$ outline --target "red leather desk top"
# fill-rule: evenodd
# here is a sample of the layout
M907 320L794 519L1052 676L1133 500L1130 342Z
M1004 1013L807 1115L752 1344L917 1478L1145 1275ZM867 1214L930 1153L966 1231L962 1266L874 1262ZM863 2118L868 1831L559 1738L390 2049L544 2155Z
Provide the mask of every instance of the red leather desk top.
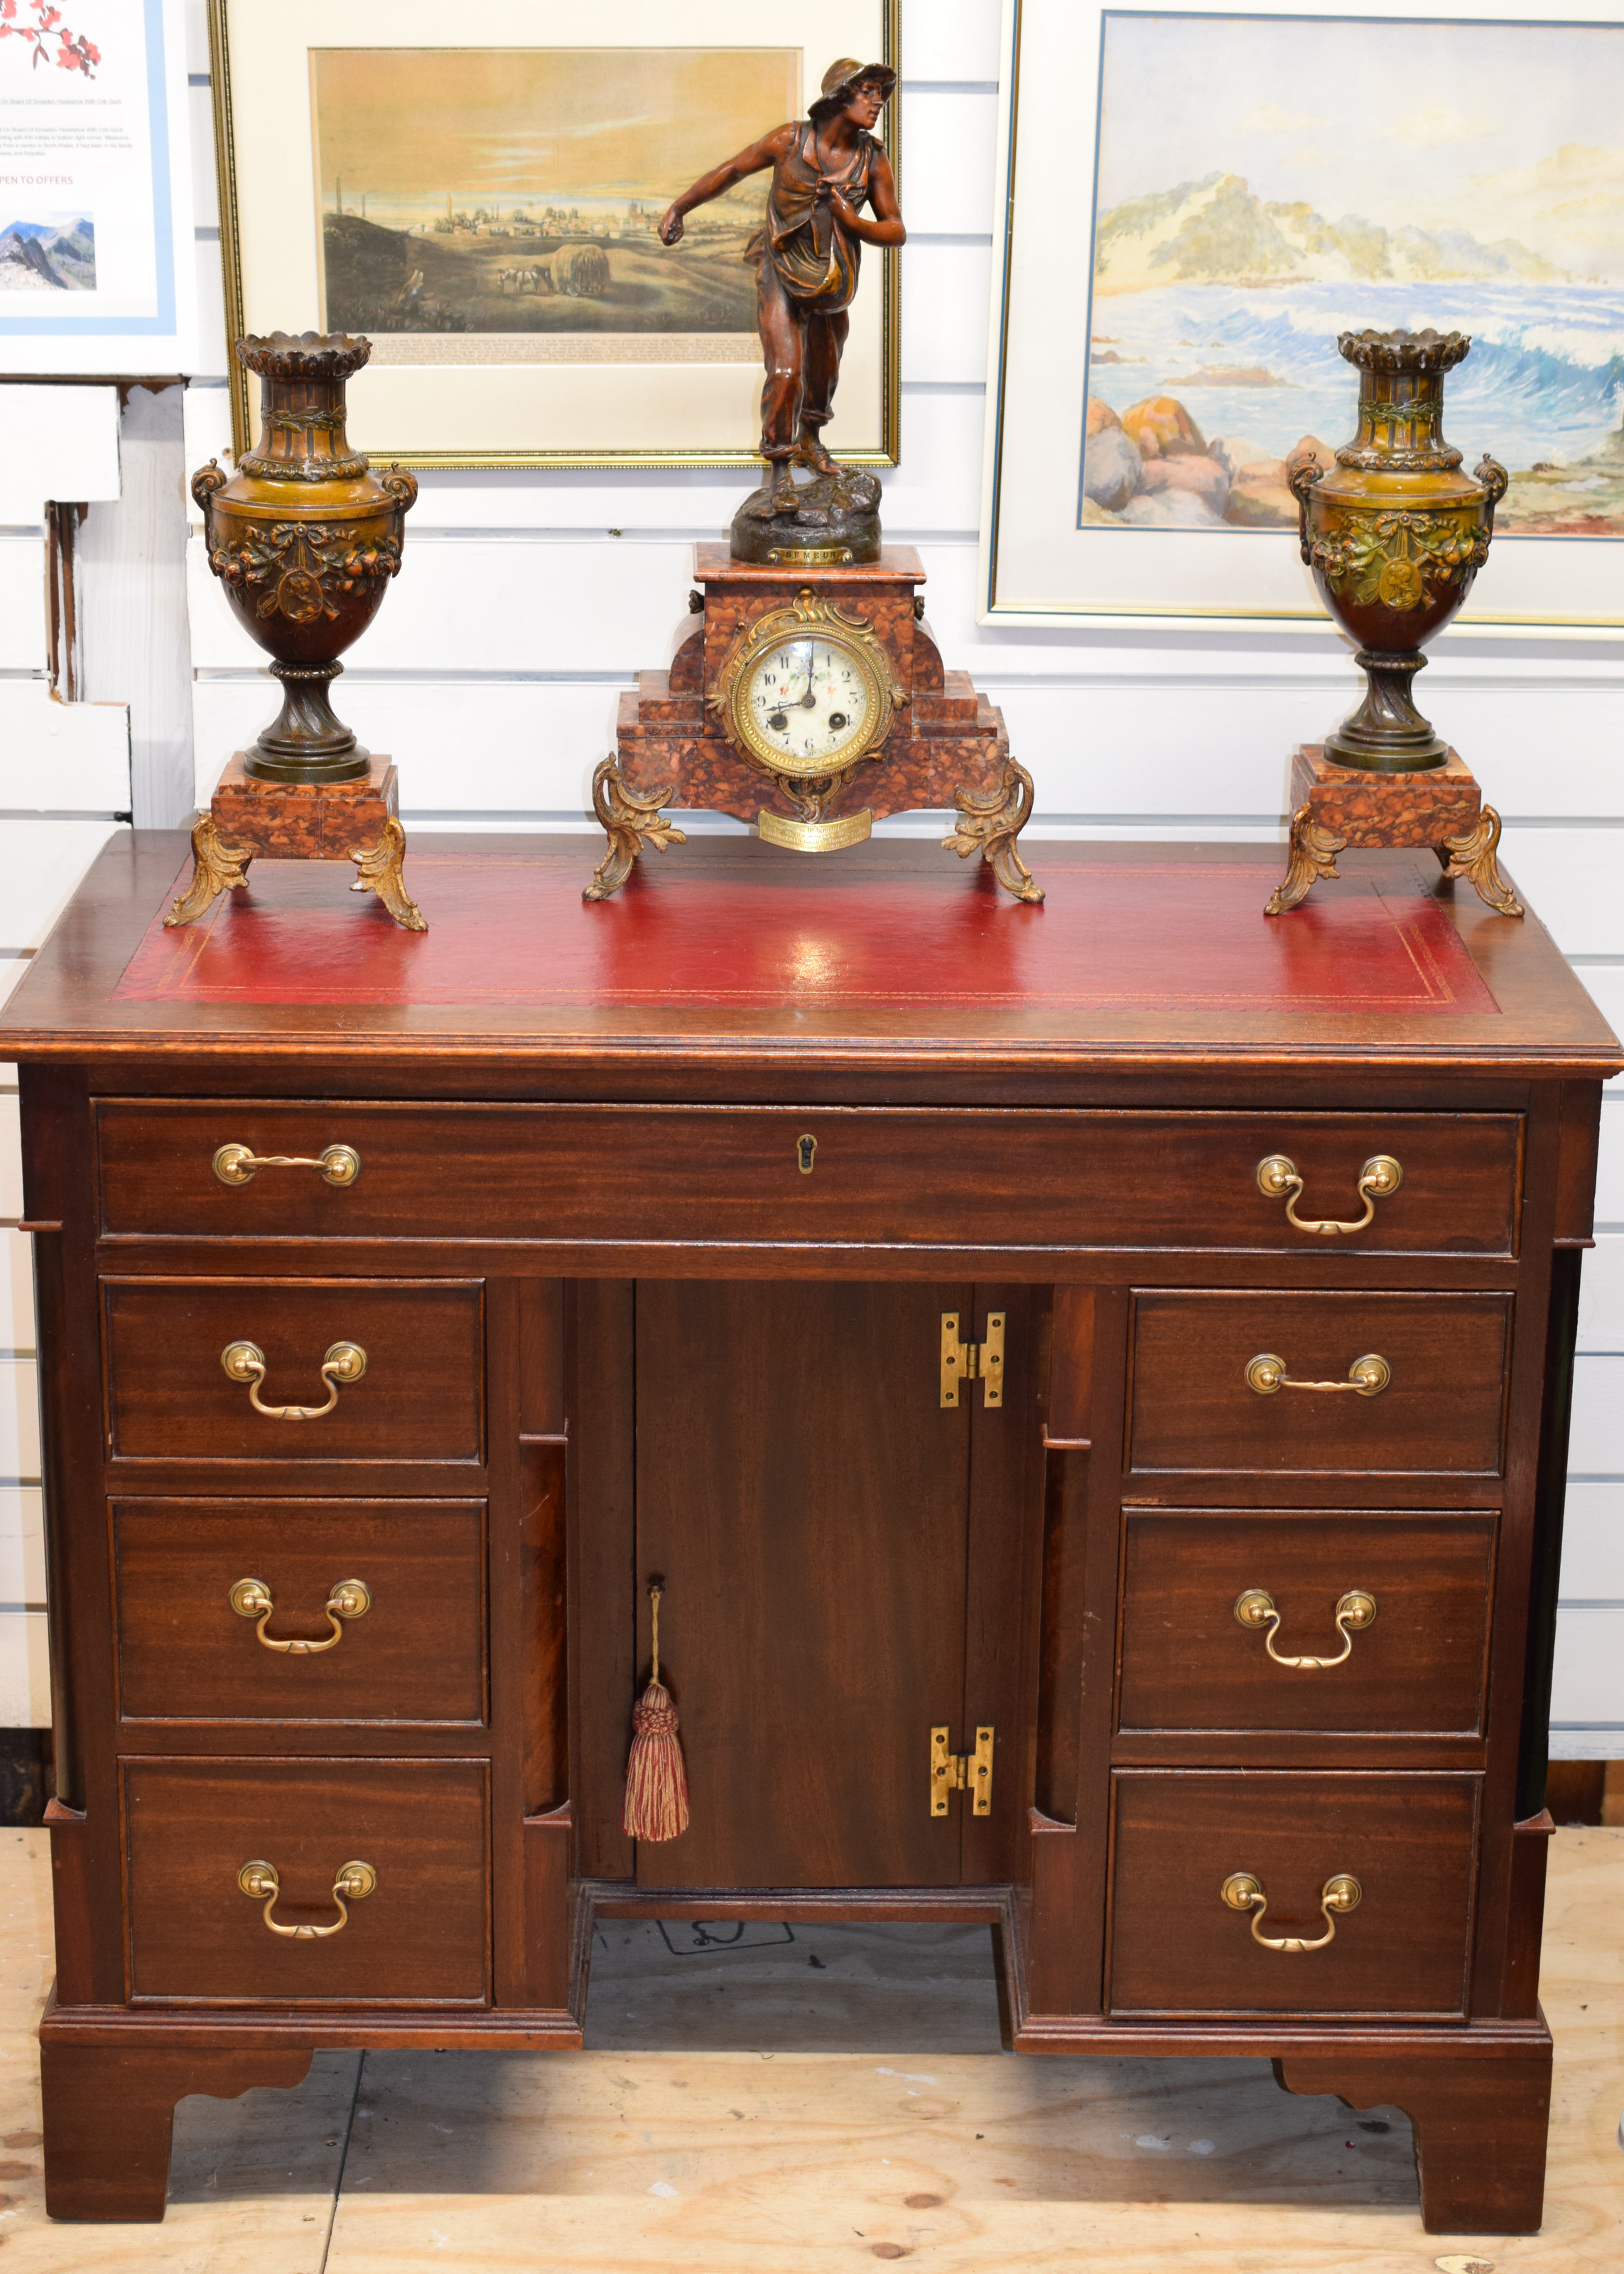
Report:
M1387 851L1344 855L1343 874L1280 920L1261 913L1284 862L1278 845L1033 842L1028 851L1049 899L1022 906L932 841L889 838L816 860L740 837L700 836L645 861L619 897L589 907L579 898L602 847L598 834L411 834L405 875L432 928L423 936L400 931L341 863L257 862L247 891L224 897L199 924L166 932L161 920L186 870L181 832L121 832L109 842L0 1017L0 1061L91 1060L102 1084L122 1059L214 1067L204 1079L259 1081L274 1058L297 1061L287 1080L369 1081L601 1096L768 1096L826 1079L841 1096L965 1100L1116 1096L1120 1075L1159 1082L1226 1065L1302 1079L1353 1065L1604 1076L1620 1065L1619 1045L1536 915L1517 922L1492 915L1465 885L1440 887L1431 855Z
M1042 1006L1075 1012L1132 1008L1221 1012L1494 1014L1498 1008L1433 890L1436 864L1385 869L1273 920L1261 912L1279 856L1263 865L1155 860L1102 867L1070 847L1034 846L1032 857L1049 896L1041 907L1019 904L943 854L941 868L885 874L794 856L727 876L680 847L605 904L582 903L597 841L578 837L579 861L538 862L527 847L465 852L446 840L408 855L408 882L430 923L426 934L407 933L343 887L348 872L329 864L261 864L246 891L224 894L196 924L167 931L156 915L113 991L115 1000L210 1005L418 1005L597 1008L685 1004L746 1009L770 1006Z

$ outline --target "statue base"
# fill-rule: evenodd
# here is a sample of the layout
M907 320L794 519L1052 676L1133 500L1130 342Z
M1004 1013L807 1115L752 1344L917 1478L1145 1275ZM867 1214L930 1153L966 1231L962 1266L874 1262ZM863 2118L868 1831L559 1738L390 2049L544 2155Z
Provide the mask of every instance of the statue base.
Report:
M875 476L861 469L845 469L797 482L794 509L775 511L771 502L771 476L741 504L731 525L731 558L763 566L791 566L806 568L877 563L883 552L879 516L880 484Z
M1383 773L1335 764L1322 745L1305 745L1294 751L1289 800L1292 815L1287 875L1267 904L1265 913L1274 916L1298 906L1317 879L1337 877L1336 855L1348 849L1432 847L1447 878L1466 878L1488 907L1507 916L1520 917L1525 913L1498 868L1500 817L1482 802L1479 784L1452 748L1446 750L1444 764L1424 772Z
M359 872L351 890L374 892L395 922L407 930L426 930L427 925L402 882L405 835L397 813L397 769L386 756L370 755L365 777L352 781L296 783L265 781L246 772L246 754L238 750L229 762L206 812L192 830L193 877L163 921L167 927L188 923L201 916L222 892L245 885L252 858L354 862Z

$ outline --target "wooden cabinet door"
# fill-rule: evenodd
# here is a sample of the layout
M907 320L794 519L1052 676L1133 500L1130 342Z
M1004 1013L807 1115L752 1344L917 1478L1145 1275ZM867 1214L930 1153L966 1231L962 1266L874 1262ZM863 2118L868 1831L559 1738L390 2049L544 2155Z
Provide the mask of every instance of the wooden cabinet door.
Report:
M981 1296L967 1284L639 1282L635 1295L636 1549L640 1685L650 1664L646 1583L662 1577L661 1666L679 1710L693 1811L689 1831L674 1843L638 1845L637 1883L676 1888L947 1886L960 1881L969 1796L954 1795L945 1818L929 1815L929 1728L946 1723L954 1752L974 1746L964 1722L973 1429L982 1421L981 1382L963 1387L957 1411L940 1405L941 1314L958 1311L966 1339L984 1332ZM1023 1750L1014 1742L996 1766L1016 1780Z

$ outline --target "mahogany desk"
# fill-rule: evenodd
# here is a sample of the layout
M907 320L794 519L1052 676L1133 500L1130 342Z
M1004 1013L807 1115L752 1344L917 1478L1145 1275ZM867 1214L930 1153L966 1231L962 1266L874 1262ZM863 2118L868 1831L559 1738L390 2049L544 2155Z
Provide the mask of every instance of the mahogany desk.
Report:
M1530 2230L1539 2218L1551 2049L1536 1997L1545 1835L1544 1740L1580 1250L1588 1243L1600 1088L1620 1050L1542 929L1449 897L1417 855L1373 855L1285 922L1264 919L1274 847L1047 847L1037 907L922 846L877 842L816 867L752 842L693 843L588 908L584 840L415 839L425 936L402 931L315 866L266 866L192 929L163 931L186 843L153 833L109 846L0 1022L0 1057L21 1060L27 1204L38 1262L59 1796L51 1809L59 1977L41 2029L49 2205L62 2218L158 2219L176 2098L298 2081L315 2046L577 2046L595 1914L986 1920L994 1927L1010 2041L1021 2052L1271 2054L1285 2088L1410 2112L1429 2228ZM694 1805L681 1841L635 1847L620 1823L630 1706L648 1675L647 1582L657 1575Z

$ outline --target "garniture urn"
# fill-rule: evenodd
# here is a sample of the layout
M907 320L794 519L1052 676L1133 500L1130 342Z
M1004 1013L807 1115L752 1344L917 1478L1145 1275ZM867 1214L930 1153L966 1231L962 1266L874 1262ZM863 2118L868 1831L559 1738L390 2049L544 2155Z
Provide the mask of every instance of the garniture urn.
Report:
M1413 680L1426 660L1419 650L1455 616L1488 554L1496 506L1508 486L1506 470L1485 455L1471 477L1462 471L1462 452L1447 445L1441 432L1444 376L1470 353L1470 337L1428 331L1342 334L1339 352L1359 370L1358 429L1353 440L1337 450L1332 469L1307 458L1293 465L1289 479L1299 503L1301 553L1332 615L1356 641L1367 683L1364 702L1324 742L1326 758L1335 764L1380 772L1418 772L1445 764L1447 747L1413 704Z
M337 659L369 624L401 562L404 516L417 495L416 478L395 467L380 478L346 438L345 381L371 357L370 341L348 335L278 333L237 341L237 358L261 380L261 426L258 441L229 478L214 461L192 477L192 492L202 511L208 562L241 623L274 659L269 667L284 693L281 712L244 755L245 772L252 778L282 782L335 783L365 778L370 757L330 708L328 689L342 667Z

